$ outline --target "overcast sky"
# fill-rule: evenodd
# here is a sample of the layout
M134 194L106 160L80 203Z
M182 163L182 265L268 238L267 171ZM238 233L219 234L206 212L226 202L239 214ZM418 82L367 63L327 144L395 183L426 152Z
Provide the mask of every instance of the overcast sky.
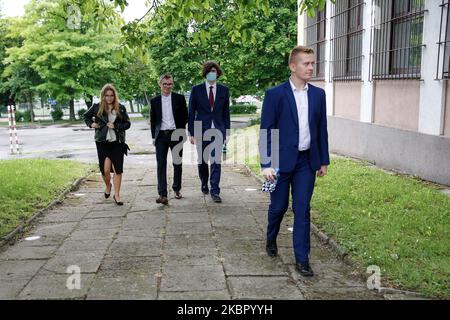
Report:
M1 11L3 16L11 17L16 16L20 16L24 14L24 5L30 1L28 0L0 0ZM137 18L141 18L147 11L145 4L145 0L128 0L129 4L122 15L126 22L133 20Z

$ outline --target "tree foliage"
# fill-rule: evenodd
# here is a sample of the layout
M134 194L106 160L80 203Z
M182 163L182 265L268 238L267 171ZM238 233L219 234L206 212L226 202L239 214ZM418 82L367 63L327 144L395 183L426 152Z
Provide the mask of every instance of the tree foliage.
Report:
M120 45L120 27L123 22L116 13L114 21L109 17L102 22L102 28L99 32L98 12L90 13L89 1L80 7L84 14L79 15L80 19L73 19L73 8L70 0L60 0L56 1L46 0L34 0L27 6L25 16L12 24L9 31L9 37L16 37L20 34L23 39L21 43L6 49L5 68L3 74L5 86L21 100L20 94L25 89L57 100L61 102L70 102L70 118L75 120L74 105L74 99L84 98L88 101L92 101L92 96L98 95L100 88L107 82L117 83L124 82L119 78L127 74L124 68L128 67L123 57L116 58L115 53Z
M221 80L229 86L234 97L246 94L255 94L274 84L284 80L288 77L287 61L288 53L296 43L297 32L296 5L282 0L271 0L268 15L256 9L245 12L243 25L246 30L240 38L232 31L227 33L223 23L236 13L223 3L217 4L214 8L215 16L201 23L170 24L162 17L156 17L148 23L148 32L151 44L149 49L157 73L171 72L175 78L176 89L183 91L188 91L192 85L203 80L200 73L201 63L209 59L217 60L224 70L224 74Z
M0 17L0 103L4 104L10 99L29 102L30 107L35 96L50 97L64 103L70 101L72 118L74 119L73 100L85 97L89 102L105 83L110 82L117 86L122 97L129 100L152 94L158 91L157 78L161 72L173 72L179 90L186 91L195 83L201 81L200 66L205 59L216 59L223 66L225 73L223 80L230 86L235 97L241 94L261 92L265 88L284 79L287 75L286 60L288 51L296 42L297 4L311 16L318 9L323 9L325 0L284 0L148 0L149 9L141 18L126 24L119 16L128 4L127 0L31 0L27 6L25 16L17 19L5 19Z

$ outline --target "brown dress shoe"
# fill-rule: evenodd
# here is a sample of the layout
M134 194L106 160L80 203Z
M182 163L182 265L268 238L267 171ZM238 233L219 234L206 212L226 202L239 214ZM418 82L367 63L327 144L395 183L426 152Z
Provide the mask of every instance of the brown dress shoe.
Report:
M176 192L175 193L175 198L177 199L181 199L182 197L181 193L178 191Z
M160 197L156 199L156 203L167 205L168 203L168 198L163 196L160 196Z

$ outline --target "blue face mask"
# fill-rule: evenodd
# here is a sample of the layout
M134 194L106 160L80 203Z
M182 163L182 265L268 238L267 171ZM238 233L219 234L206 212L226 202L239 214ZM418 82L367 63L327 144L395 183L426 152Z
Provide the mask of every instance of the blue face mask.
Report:
M207 80L210 81L216 81L217 79L217 73L215 72L209 72L206 77Z

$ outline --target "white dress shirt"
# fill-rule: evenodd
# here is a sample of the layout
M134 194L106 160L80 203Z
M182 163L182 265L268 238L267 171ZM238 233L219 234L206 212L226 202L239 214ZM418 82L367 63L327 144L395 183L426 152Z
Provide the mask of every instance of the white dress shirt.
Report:
M217 87L217 83L211 84L207 81L206 80L206 85L208 101L209 103L209 95L211 85L214 88L212 89L213 93L214 100L215 102ZM214 120L212 120L212 123L211 128L215 128L214 124Z
M171 95L167 96L161 95L162 113L162 119L161 126L160 130L174 130L176 129L176 125L174 119L172 107L172 99Z
M114 129L108 128L106 139L109 142L113 142L117 140L117 138ZM114 123L116 119L117 115L115 111L113 109L112 111L108 113L108 120L110 123Z
M308 84L306 83L303 89L297 89L294 84L290 79L291 88L292 88L295 99L297 110L298 115L299 131L299 143L298 147L299 151L309 150L311 138L310 135L309 123L308 118L309 118L308 105L308 94L307 96L308 88Z

